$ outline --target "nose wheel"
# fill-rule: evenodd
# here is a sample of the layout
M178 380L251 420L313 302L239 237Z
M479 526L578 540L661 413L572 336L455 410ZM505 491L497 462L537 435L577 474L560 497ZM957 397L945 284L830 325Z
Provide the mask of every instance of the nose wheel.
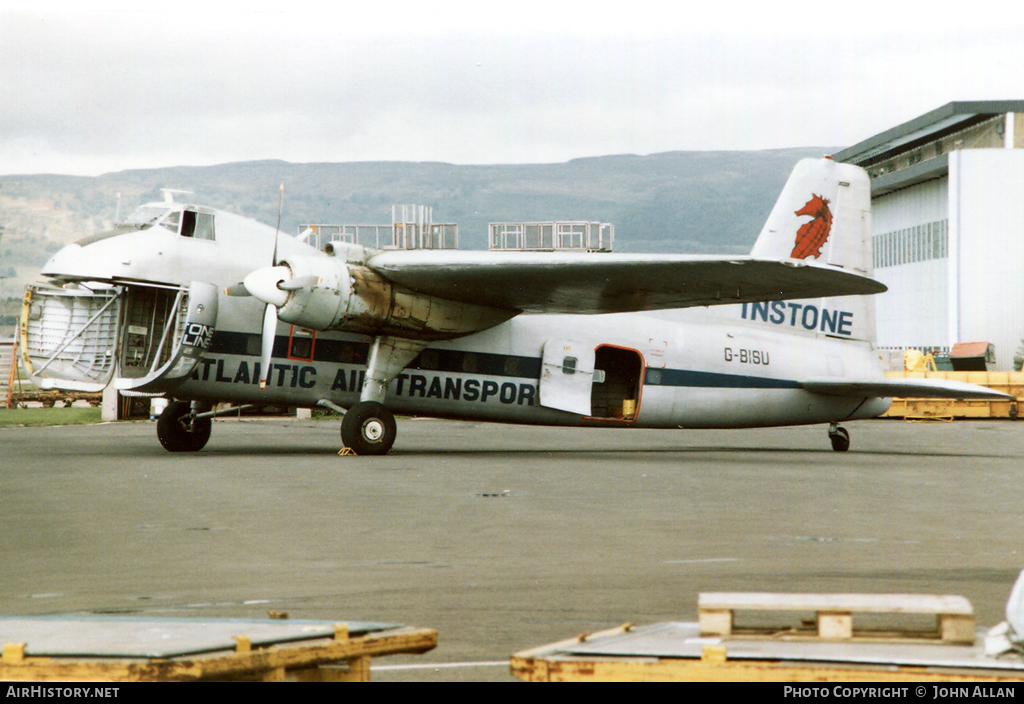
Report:
M170 452L196 452L202 449L210 438L212 426L211 418L194 418L192 406L188 401L175 401L169 403L158 419L157 424L158 439L163 447Z
M832 447L833 451L840 452L844 452L848 450L850 445L850 437L848 431L840 426L836 423L831 423L829 429L828 434Z
M341 424L341 437L345 447L351 448L357 455L383 455L390 451L398 432L394 416L388 408L377 402L368 401L358 403L346 412Z

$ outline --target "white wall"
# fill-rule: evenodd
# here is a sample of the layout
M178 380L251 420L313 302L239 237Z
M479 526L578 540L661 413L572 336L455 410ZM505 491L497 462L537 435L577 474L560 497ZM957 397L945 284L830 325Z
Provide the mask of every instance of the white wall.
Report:
M951 177L956 167L960 176L950 187L950 198L958 197L957 220L960 254L957 270L959 310L959 341L988 341L995 345L997 369L1011 370L1013 358L1024 339L1024 150L979 149L951 153ZM954 168L953 156L959 154L959 161Z
M877 345L881 347L946 347L950 345L948 327L948 259L931 259L875 269L874 277L889 287L887 292L876 297ZM942 177L872 199L872 233L877 235L948 219L948 178Z

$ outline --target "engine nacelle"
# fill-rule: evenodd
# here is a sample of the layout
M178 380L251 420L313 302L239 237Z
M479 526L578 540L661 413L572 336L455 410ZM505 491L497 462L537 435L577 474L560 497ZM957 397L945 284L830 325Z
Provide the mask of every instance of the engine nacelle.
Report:
M279 263L291 271L291 280L305 279L316 282L290 291L284 304L278 308L278 318L282 321L317 330L333 330L371 334L413 335L421 339L450 339L487 329L513 317L517 312L444 299L419 293L396 285L365 266L327 257L291 257Z

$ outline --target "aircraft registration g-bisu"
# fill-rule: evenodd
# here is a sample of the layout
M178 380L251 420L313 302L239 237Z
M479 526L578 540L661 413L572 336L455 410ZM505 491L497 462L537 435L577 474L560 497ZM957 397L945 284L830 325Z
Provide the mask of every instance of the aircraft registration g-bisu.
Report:
M846 451L851 443L843 421L876 417L888 409L892 396L1007 398L984 387L943 380L887 379L880 370L874 340L873 298L886 287L871 278L870 183L864 170L826 158L798 163L748 256L716 256L376 249L334 241L322 251L259 223L225 212L172 201L146 204L113 231L87 237L56 252L41 272L49 281L26 290L20 331L23 367L41 387L96 391L111 383L124 393L171 398L156 427L159 440L168 451L199 451L207 444L215 404L269 404L342 409L341 440L357 454L386 454L396 440L395 413L513 423L622 428L727 428L827 424L833 450Z

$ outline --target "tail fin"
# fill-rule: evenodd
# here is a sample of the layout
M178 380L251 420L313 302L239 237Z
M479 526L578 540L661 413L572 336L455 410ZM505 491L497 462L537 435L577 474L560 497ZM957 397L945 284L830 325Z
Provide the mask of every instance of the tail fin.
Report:
M858 166L834 162L830 157L819 159L803 159L795 167L752 250L752 257L763 259L796 259L831 265L868 276L873 274L871 240L870 197L870 182L867 173ZM822 311L843 311L855 322L842 330L852 339L875 340L874 303L871 297L853 298L832 298L806 302Z
M870 246L870 184L866 171L856 166L838 163L829 158L801 160L794 169L755 244L752 253L753 257L771 259L811 259L818 263L829 264L869 275L871 271Z

